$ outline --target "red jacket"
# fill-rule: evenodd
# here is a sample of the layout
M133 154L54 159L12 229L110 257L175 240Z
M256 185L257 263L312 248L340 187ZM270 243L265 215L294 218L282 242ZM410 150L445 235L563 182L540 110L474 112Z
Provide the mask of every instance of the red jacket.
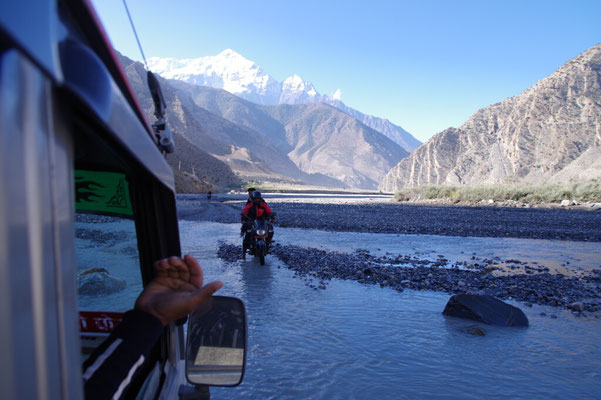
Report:
M261 220L272 215L272 211L267 204L262 200L261 203L256 207L254 203L250 203L246 205L242 212L244 214L253 220L257 219Z

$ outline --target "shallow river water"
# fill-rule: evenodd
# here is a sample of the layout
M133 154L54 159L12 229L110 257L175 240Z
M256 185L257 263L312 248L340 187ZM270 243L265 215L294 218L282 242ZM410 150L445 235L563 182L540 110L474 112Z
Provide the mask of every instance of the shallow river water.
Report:
M552 307L512 303L524 310L530 321L529 328L507 328L479 325L487 331L485 336L471 336L461 330L478 323L441 315L450 295L438 292L406 290L400 293L390 289L361 284L355 281L331 280L325 290L316 290L308 286L307 278L299 278L274 256L269 254L264 267L251 258L231 264L216 257L219 242L239 243L239 224L180 221L182 251L198 258L205 271L206 281L221 279L225 284L218 294L240 297L246 303L249 331L246 373L243 383L235 388L211 388L213 399L376 399L439 398L450 399L513 398L543 399L556 398L601 398L601 319L591 315L584 318ZM453 262L467 259L471 256L511 258L559 268L598 268L601 263L601 243L533 240L343 233L276 228L276 238L282 245L293 244L350 252L365 248L375 255L388 253L420 253L426 258L442 255Z

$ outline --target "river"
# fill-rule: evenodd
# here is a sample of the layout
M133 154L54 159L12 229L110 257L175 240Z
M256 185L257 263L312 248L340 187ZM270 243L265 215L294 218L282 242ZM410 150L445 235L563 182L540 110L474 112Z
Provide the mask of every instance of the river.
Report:
M451 399L510 398L546 399L553 398L601 398L601 319L591 314L583 318L566 310L536 305L530 307L513 302L525 312L531 322L529 328L508 328L479 325L486 330L486 336L472 336L462 330L478 323L445 316L441 313L450 295L438 292L405 290L401 292L353 281L331 280L324 291L308 286L310 279L297 276L273 255L268 255L265 267L251 258L229 264L216 256L220 242L239 243L239 225L180 220L182 250L199 258L207 281L220 279L226 284L219 294L239 297L246 303L248 318L248 351L244 382L236 388L212 388L214 399L374 399L439 398ZM462 260L474 254L483 257L499 256L527 261L539 261L558 269L581 269L598 268L601 263L601 243L519 239L476 238L424 235L403 235L331 232L277 227L276 238L281 244L295 244L350 252L360 247L376 254L390 252L414 252L435 257L440 253L450 260Z

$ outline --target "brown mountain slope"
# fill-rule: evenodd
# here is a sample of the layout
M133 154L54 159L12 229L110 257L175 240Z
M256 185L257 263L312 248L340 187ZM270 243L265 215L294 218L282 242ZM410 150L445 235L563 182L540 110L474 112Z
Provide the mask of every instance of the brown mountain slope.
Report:
M238 125L259 133L264 137L280 152L285 155L304 173L314 179L340 183L344 186L354 188L375 189L386 172L401 159L409 155L400 146L384 135L365 125L353 117L332 106L322 103L269 106L258 105L239 98L222 90L204 87L197 87L174 82L173 85L188 93L197 105ZM326 186L335 186L332 182Z
M313 104L283 105L272 107L264 106L264 110L283 125L287 144L292 148L287 155L302 170L308 173L322 173L334 177L352 187L374 189L392 165L408 155L401 147L387 137L332 106L322 103L311 103Z
M450 128L436 135L393 168L385 177L379 186L380 190L389 191L426 184L441 184L464 185L504 182L508 179L536 183L588 179L601 176L601 168L597 157L601 152L601 43L565 64L550 76L540 81L519 95L478 111L458 129Z
M321 103L273 106L262 106L246 101L221 90L160 79L167 106L167 121L172 131L186 138L189 143L222 161L241 179L337 187L375 189L386 172L402 158L408 155L399 145L384 135L334 107ZM122 63L151 121L152 103L145 84L146 74L142 65L122 57ZM170 157L174 167L181 164L181 147L177 144L175 155ZM194 158L188 157L186 163L190 163ZM206 178L215 181L211 175Z
M344 187L343 183L323 175L317 174L310 175L303 172L283 153L277 149L271 141L260 133L247 126L230 121L206 109L195 104L186 88L195 86L175 81L169 81L159 78L167 105L166 118L171 130L185 139L182 147L176 140L176 152L167 158L173 167L180 166L182 158L181 153L185 149L189 152L195 149L202 149L198 156L203 158L204 169L216 172L220 171L226 175L208 175L209 182L221 182L219 186L240 186L242 181L262 181L320 185L338 187ZM121 61L136 93L150 121L155 119L152 115L152 102L146 87L146 72L140 63L134 62L122 56ZM229 173L221 167L208 168L206 156L210 157L215 161L219 161L228 167ZM191 164L197 158L188 156L184 164ZM196 165L195 170L198 176L200 165ZM201 172L201 176L207 175ZM189 174L191 169L186 170Z
M161 80L163 92L170 106L166 111L166 118L173 134L176 145L174 154L167 154L166 160L174 170L176 186L176 191L181 193L202 192L209 190L216 191L242 186L242 182L227 165L193 143L187 138L193 133L203 132L202 128L199 123L186 112L178 99L173 96L172 89ZM155 121L153 103L147 86L146 73L141 64L132 61L117 53L120 61L144 112L148 121ZM224 152L228 151L229 147L205 134L200 141L213 150L219 149Z

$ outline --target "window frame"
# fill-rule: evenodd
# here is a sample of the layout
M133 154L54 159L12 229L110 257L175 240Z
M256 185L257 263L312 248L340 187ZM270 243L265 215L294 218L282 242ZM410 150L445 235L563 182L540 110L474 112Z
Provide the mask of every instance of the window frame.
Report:
M124 173L127 177L135 227L139 260L139 269L143 288L154 278L153 262L171 256L181 256L179 232L176 208L176 199L174 190L165 184L146 168L123 144L119 142L103 124L87 115L83 109L74 120L72 128L74 143L74 157L73 170L78 169L119 172ZM126 397L134 397L141 389L148 378L153 377L152 372L158 364L161 372L157 389L158 393L166 389L165 384L173 379L166 375L181 368L178 364L184 353L183 328L181 323L177 325L171 324L167 327L142 368L130 385ZM94 158L81 159L82 154L77 152L88 149L98 154L104 152L104 164L96 163ZM163 157L157 149L150 157ZM105 163L108 159L107 154L113 158L113 163ZM144 397L152 397L156 394L148 394ZM166 368L166 364L171 364L171 368ZM106 168L112 164L113 168Z

